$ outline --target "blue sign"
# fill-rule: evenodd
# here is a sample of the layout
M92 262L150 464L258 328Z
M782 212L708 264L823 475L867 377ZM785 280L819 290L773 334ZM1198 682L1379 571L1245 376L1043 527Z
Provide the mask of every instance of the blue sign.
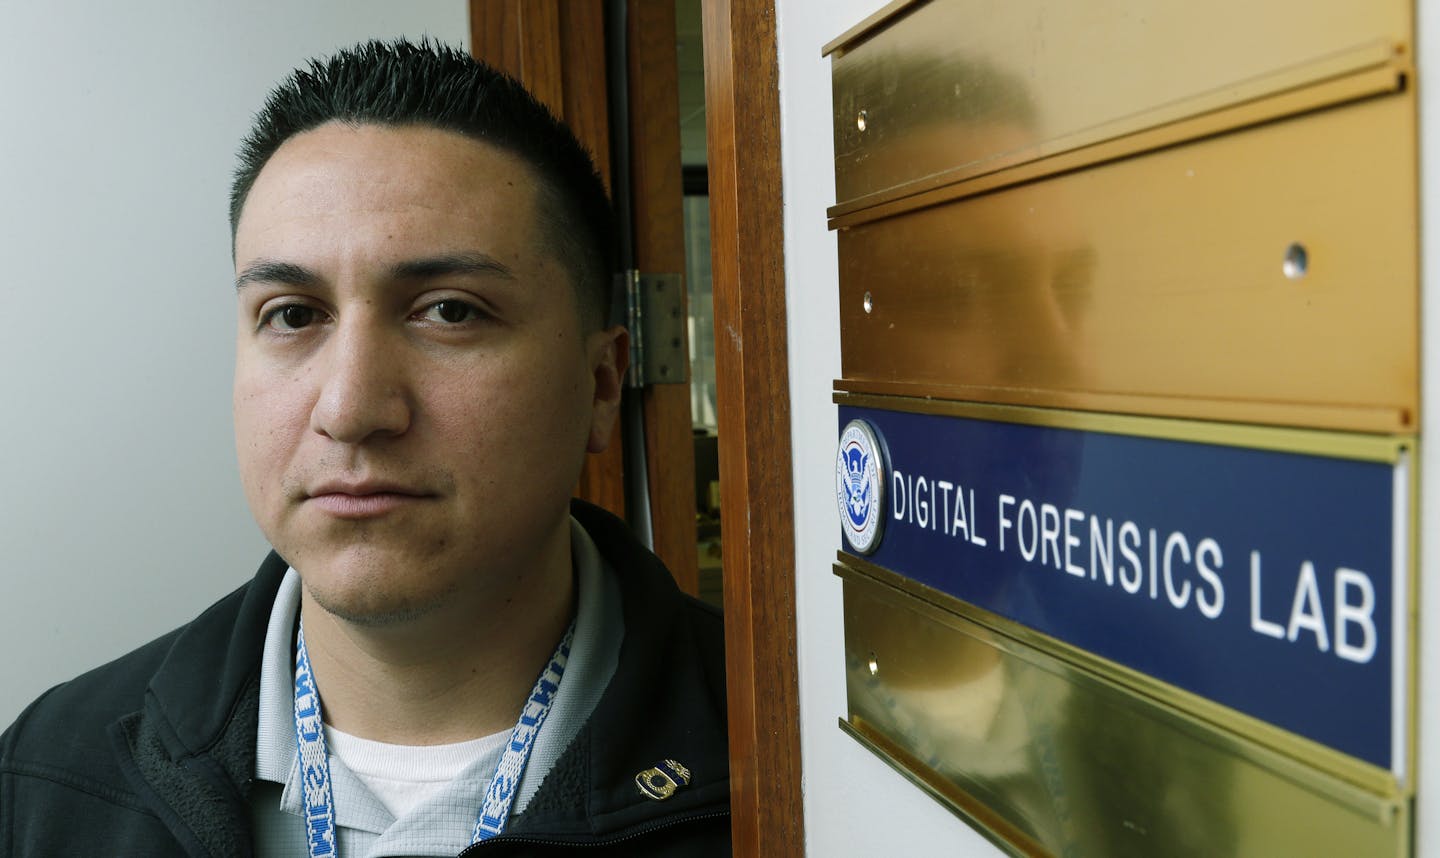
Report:
M877 565L1088 651L1389 770L1396 767L1397 707L1396 616L1400 614L1396 544L1396 465L1132 436L851 407L839 408L840 427L860 419L888 450L883 537L866 558Z

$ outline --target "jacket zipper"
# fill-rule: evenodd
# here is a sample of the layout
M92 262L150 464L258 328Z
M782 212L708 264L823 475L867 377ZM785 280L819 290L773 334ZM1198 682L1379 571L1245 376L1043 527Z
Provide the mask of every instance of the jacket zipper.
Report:
M610 846L649 835L661 830L691 823L730 816L730 810L708 812L668 819L618 837L605 839L573 840L502 834L498 836L467 847L457 858L476 855L481 850L495 845L512 844L561 847L599 847Z

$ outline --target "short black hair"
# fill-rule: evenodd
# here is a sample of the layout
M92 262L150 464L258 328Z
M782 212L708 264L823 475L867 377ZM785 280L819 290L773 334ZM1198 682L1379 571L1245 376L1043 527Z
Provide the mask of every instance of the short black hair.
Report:
M517 81L457 48L426 40L416 44L402 39L391 42L371 40L312 61L294 72L273 90L241 144L230 197L230 225L233 239L247 197L260 171L283 143L294 136L334 121L354 125L425 126L452 131L511 153L529 164L540 178L539 198L542 235L546 233L557 258L572 275L583 322L594 327L604 326L609 309L615 251L614 213L591 155L569 129Z

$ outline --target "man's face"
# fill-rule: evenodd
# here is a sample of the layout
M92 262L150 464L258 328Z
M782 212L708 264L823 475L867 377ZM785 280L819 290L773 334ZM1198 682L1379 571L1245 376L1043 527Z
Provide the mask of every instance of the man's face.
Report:
M287 140L259 173L235 232L239 314L234 406L241 478L254 515L271 543L299 572L320 606L357 621L380 622L425 612L453 595L501 592L568 545L567 504L587 449L604 449L618 403L624 332L582 330L571 276L553 256L537 226L535 175L525 162L500 150L447 131L424 127L346 126L334 122Z

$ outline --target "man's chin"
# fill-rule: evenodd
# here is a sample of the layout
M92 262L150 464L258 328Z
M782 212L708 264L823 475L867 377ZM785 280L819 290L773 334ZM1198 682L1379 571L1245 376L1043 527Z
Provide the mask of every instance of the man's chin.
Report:
M397 593L374 587L337 587L313 586L307 583L306 588L313 602L324 611L341 620L357 626L376 628L393 627L413 623L439 612L453 594L453 589L427 593Z

